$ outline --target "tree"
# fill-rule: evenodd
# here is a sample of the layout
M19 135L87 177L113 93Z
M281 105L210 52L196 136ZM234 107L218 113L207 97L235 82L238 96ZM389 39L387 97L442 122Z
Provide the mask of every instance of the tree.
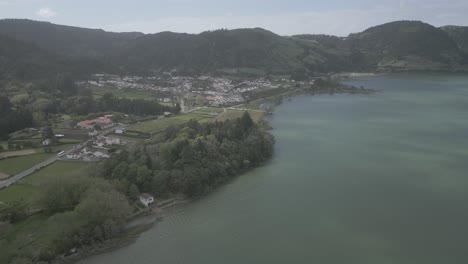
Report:
M93 226L103 225L106 221L110 220L114 221L118 225L123 224L131 212L131 208L125 196L117 191L109 184L104 187L94 187L88 190L83 199L76 208L76 212L89 221Z
M137 200L139 196L140 192L138 187L134 184L131 184L128 190L128 197L132 200Z

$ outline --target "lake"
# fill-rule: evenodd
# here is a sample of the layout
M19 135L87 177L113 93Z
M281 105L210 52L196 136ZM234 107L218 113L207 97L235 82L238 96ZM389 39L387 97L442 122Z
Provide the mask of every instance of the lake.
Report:
M449 264L468 263L468 77L459 75L419 75L402 74L354 78L347 83L379 89L381 93L370 95L337 95L299 96L283 102L276 110L271 120L276 141L275 156L270 163L241 176L202 199L171 210L163 220L141 236L134 244L116 251L92 257L81 262L82 264L217 263L306 263L329 264Z

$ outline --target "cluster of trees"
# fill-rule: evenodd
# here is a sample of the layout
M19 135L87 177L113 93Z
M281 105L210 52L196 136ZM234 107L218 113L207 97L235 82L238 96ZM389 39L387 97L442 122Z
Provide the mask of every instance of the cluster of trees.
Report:
M33 125L33 117L30 111L23 108L15 109L8 98L4 96L0 96L0 138L4 138L10 133Z
M36 263L42 261L47 262L55 259L57 255L68 253L72 248L93 245L113 238L121 234L128 219L134 210L125 195L116 190L115 186L111 183L102 179L81 175L68 175L68 177L50 177L41 184L42 191L37 198L37 205L45 214L50 216L37 231L41 234L47 234L47 239L40 239L42 245L33 252L25 251L21 248L9 248L0 254L0 258L8 263ZM7 209L0 212L0 220L13 223L21 221L28 217L32 212L26 208L24 204L16 204ZM7 242L0 237L0 244Z
M89 113L102 112L107 112L111 111L141 116L152 115L160 115L165 112L178 113L181 108L177 105L173 107L160 104L157 100L132 99L120 98L116 97L111 93L107 93L97 100L87 91L80 91L80 94L66 98L58 105L57 111L69 114L82 115L88 115Z
M248 169L264 162L272 156L274 140L272 136L253 122L249 114L245 113L240 119L204 124L200 124L196 121L191 121L178 129L168 129L166 133L166 142L151 146L142 147L126 151L105 162L98 173L102 177L116 182L119 190L127 194L129 198L136 199L138 193L145 192L153 193L156 197L168 197L177 194L183 194L187 196L199 195L207 192L215 186Z
M142 116L149 115L158 115L162 114L167 111L174 113L178 113L180 110L179 106L174 107L166 106L161 104L156 100L132 99L123 99L115 97L112 93L105 93L98 101L98 106L97 106L100 111L112 111Z
M82 115L86 115L90 113L115 111L116 112L141 116L152 115L160 115L165 112L178 113L181 108L177 105L173 107L171 106L166 106L161 104L156 100L133 99L119 98L115 97L112 93L107 93L97 100L91 95L78 95L66 98L59 105L57 111L69 114Z

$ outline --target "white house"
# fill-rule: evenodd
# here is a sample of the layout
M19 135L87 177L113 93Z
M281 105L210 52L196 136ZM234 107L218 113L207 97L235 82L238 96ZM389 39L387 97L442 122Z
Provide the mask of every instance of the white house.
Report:
M97 151L93 153L94 156L98 158L110 158L110 155L107 154L99 151Z
M151 195L147 193L142 193L140 196L140 202L146 206L148 206L154 203L154 197Z
M79 151L75 151L66 155L67 159L77 160L81 158L82 156L82 155Z
M105 139L105 143L108 145L119 145L121 143L120 138L106 137Z
M126 128L116 128L115 130L115 134L124 134L126 132Z
M164 102L166 103L171 102L171 99L169 98L164 98L163 101Z
M88 132L88 136L92 137L98 135L98 133L95 129L93 132Z
M42 145L45 146L47 146L51 144L52 143L51 139L46 139L42 141Z

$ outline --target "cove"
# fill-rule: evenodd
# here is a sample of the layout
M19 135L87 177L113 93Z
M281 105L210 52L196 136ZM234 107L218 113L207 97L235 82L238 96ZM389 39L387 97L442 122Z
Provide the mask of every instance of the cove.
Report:
M241 176L207 196L186 205L172 209L162 221L140 236L136 242L127 247L83 260L80 264L219 263L294 263L345 264L413 264L468 263L468 133L468 77L459 75L400 74L356 78L346 81L352 85L378 89L383 92L370 95L345 95L341 94L313 96L305 95L285 100L276 110L270 121L276 141L274 158L270 163Z

